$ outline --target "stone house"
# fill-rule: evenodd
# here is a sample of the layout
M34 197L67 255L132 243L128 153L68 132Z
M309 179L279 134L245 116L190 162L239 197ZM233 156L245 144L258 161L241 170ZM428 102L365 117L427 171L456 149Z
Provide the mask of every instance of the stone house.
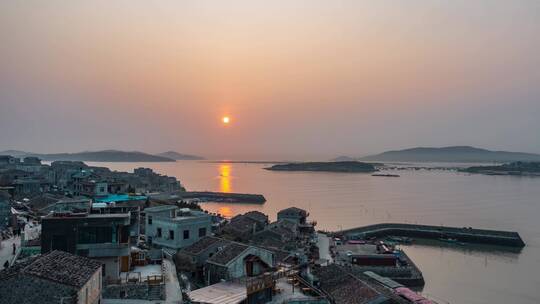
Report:
M309 215L305 210L295 207L289 207L278 212L277 217L278 221L281 220L289 220L297 223L298 224L306 224L306 220Z
M225 280L232 280L247 277L257 276L265 272L269 269L275 266L274 254L270 251L262 248L247 245L235 242L231 242L209 258L206 263L205 274L207 284L213 284Z
M90 259L59 251L52 252L33 258L0 271L0 302L5 303L32 304L38 303L43 304L55 304L59 303L72 304L97 304L101 302L102 279L101 263Z

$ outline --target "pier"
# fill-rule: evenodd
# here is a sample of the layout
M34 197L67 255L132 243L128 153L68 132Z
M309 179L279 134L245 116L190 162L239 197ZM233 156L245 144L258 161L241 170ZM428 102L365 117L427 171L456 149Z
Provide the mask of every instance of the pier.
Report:
M178 192L176 193L179 199L184 199L182 200L191 199L195 199L199 200L203 202L214 202L235 203L258 204L263 204L267 201L264 196L260 194L231 193L222 192L192 191L187 191L183 192Z
M394 223L383 223L348 229L333 233L340 234L348 237L361 236L364 238L394 236L402 236L429 239L451 238L461 242L494 245L516 247L521 248L526 245L517 232L468 228L466 227L461 228L453 227L407 224Z

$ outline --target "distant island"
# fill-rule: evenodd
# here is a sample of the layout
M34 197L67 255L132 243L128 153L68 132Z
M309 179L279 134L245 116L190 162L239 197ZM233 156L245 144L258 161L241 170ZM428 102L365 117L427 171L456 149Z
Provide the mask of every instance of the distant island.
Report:
M378 171L373 164L360 162L356 161L342 161L340 162L307 162L297 163L277 164L273 166L266 168L266 170L277 171L308 171L331 172L356 173L369 173L373 172Z
M519 152L494 151L467 146L452 146L450 147L419 147L408 149L393 151L389 151L356 159L361 161L406 162L472 162L476 162L480 163L485 162L495 162L504 163L520 161L540 161L540 154L536 154ZM344 160L344 157L339 158Z
M540 176L540 162L515 162L496 166L474 166L459 170L462 172L482 174L491 175L517 175L536 176Z
M169 151L158 154L156 155L159 156L175 160L203 160L206 158L199 156L187 154L183 154L173 151Z
M175 160L170 158L134 151L127 152L127 151L108 150L98 151L90 151L75 153L63 153L43 154L28 152L13 150L0 152L3 155L11 155L17 157L37 157L45 161L80 161L103 162L174 162Z

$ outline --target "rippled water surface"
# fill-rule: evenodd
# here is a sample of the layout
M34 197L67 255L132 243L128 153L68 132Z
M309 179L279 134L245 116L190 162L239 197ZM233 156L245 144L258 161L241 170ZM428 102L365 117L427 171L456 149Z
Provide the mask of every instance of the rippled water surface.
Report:
M262 164L220 163L192 162L185 161L173 163L97 163L92 165L106 166L112 169L128 171L140 166L150 167L163 174L176 176L188 190L204 190L263 194L268 199L265 205L240 205L208 203L202 206L210 211L230 216L250 210L259 210L268 214L273 220L279 210L292 205L309 210L311 220L317 220L319 229L336 230L380 222L400 222L510 230L519 232L527 245L521 252L514 252L488 247L466 245L462 246L434 243L412 245L404 248L425 275L426 283L423 292L439 299L440 303L461 303L465 304L496 303L540 303L540 178L526 178L503 176L468 175L451 171L405 170L397 172L401 178L374 177L369 174L278 172L264 170Z

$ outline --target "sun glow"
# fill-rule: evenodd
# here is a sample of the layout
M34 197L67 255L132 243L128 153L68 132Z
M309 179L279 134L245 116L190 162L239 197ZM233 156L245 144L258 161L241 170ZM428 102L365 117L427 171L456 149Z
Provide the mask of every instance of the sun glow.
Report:
M224 116L222 119L222 122L226 125L230 123L230 118L228 116Z
M227 164L223 164L219 166L219 172L220 188L220 192L224 192L227 193L232 191L231 174L231 166Z

